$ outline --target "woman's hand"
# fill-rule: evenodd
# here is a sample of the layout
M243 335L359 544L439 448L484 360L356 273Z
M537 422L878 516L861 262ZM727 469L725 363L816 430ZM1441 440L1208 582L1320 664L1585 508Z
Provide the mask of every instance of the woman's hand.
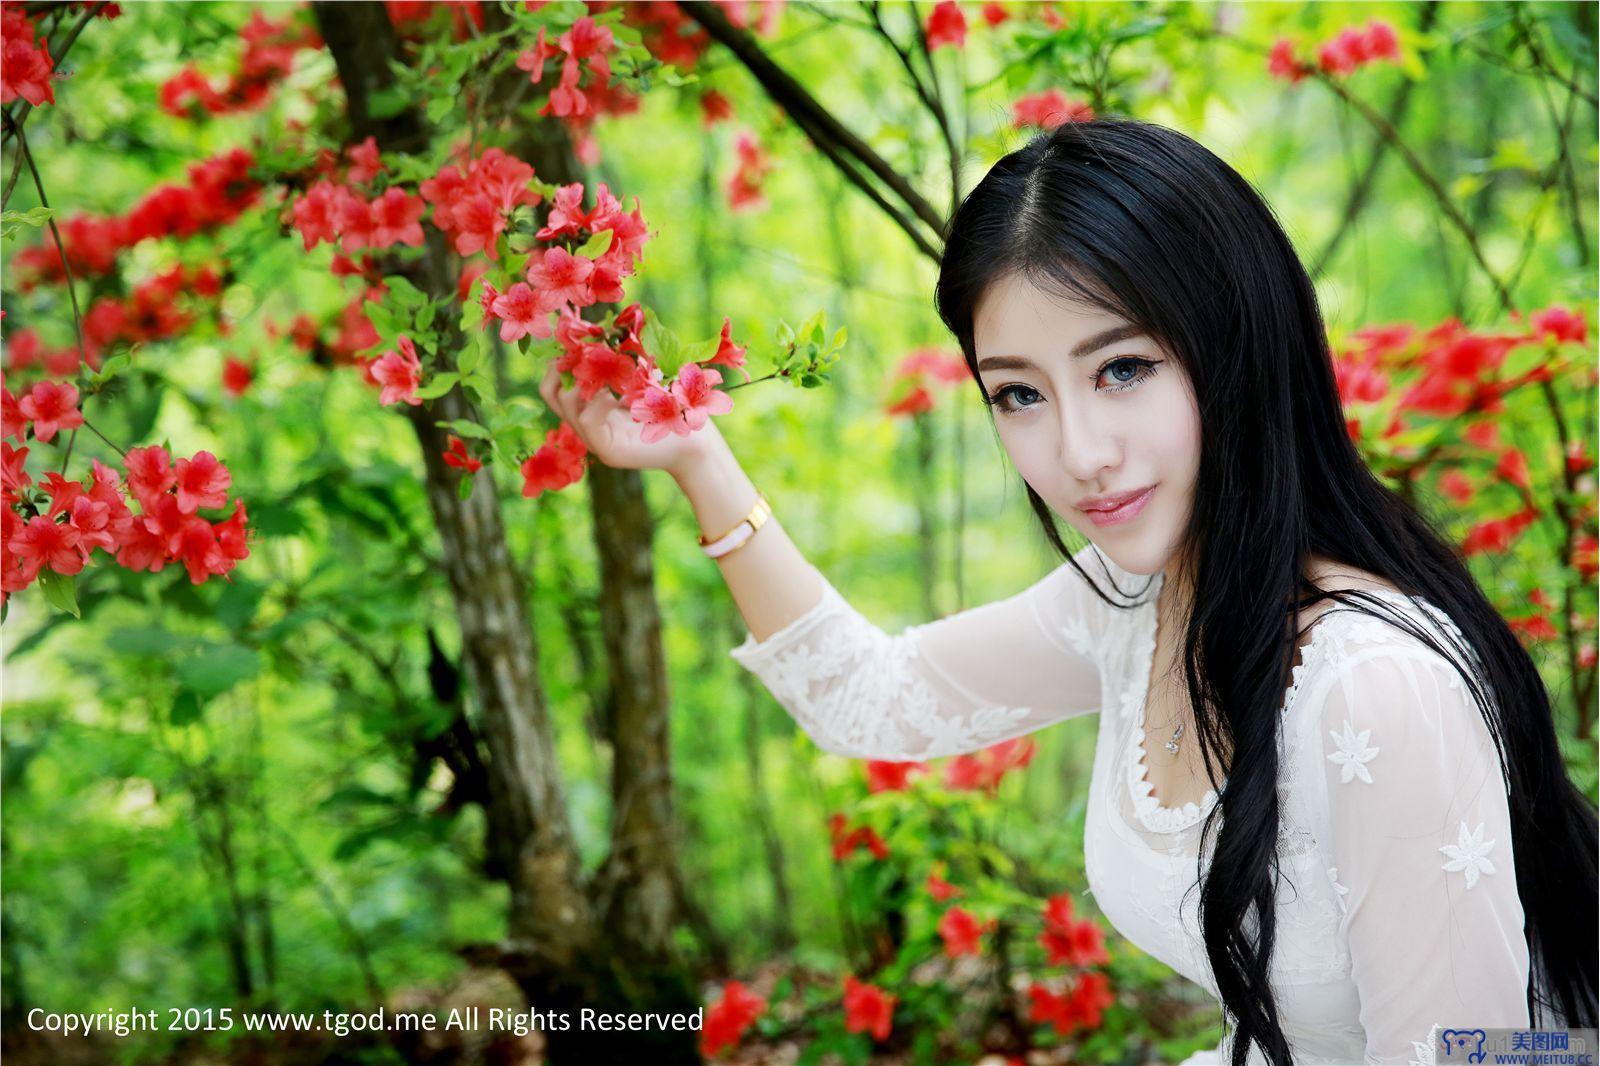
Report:
M715 449L721 438L713 419L687 435L670 434L646 444L642 439L643 425L634 421L628 408L608 388L603 388L587 401L583 400L576 386L561 389L561 374L552 364L540 384L539 393L548 405L570 425L591 453L609 467L629 469L660 469L675 474L694 465Z

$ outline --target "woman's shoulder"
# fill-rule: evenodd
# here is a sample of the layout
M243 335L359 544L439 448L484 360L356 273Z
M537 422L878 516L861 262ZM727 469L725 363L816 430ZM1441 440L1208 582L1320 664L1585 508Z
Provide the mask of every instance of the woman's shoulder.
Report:
M1358 568L1329 564L1316 569L1311 578L1320 590L1348 594L1324 599L1301 609L1301 624L1304 664L1295 678L1296 690L1324 687L1315 683L1343 676L1348 684L1351 674L1378 675L1402 662L1428 668L1444 678L1472 668L1475 657L1461 630L1444 610L1423 596L1404 594L1393 582Z

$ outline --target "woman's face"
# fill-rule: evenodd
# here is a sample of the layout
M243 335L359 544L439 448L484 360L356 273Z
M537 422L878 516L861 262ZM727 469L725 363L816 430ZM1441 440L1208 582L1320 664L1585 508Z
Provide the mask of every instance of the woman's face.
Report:
M1016 274L992 284L977 304L974 325L977 366L1002 443L1024 479L1053 510L1129 573L1153 574L1164 569L1180 541L1190 513L1201 447L1199 412L1185 369L1153 339L1118 315L1047 294ZM1117 498L1149 489L1149 494L1109 513Z

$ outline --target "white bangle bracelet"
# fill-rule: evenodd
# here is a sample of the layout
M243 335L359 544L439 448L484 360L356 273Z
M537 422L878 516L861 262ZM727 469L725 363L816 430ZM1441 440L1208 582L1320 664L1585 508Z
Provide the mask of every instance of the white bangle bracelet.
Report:
M715 559L727 555L741 546L755 534L772 514L770 504L758 493L758 498L751 510L731 531L712 541L706 542L702 539L703 550L707 556Z

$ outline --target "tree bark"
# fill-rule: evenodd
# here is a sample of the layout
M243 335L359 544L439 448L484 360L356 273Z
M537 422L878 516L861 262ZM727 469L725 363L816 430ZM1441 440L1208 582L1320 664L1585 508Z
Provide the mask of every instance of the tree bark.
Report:
M668 693L650 551L653 525L638 473L591 466L588 477L601 575L602 635L611 672L614 817L611 852L594 883L585 884L572 836L523 583L507 546L501 510L490 467L476 472L474 491L463 501L456 490L461 473L443 462L447 433L435 423L475 415L461 388L407 411L424 456L427 496L437 526L462 636L462 665L481 712L487 758L488 844L512 891L507 943L494 960L512 973L536 1010L694 1011L698 998L671 947L678 899L668 740ZM382 150L414 150L426 143L426 128L415 107L383 120L372 119L366 100L393 82L394 36L382 5L315 1L313 8L348 95L353 141L372 135ZM545 1032L553 1062L698 1062L693 1031L586 1032L573 1016L573 1029ZM511 152L532 165L540 179L563 184L583 178L564 129L547 121L526 122ZM429 230L425 255L406 272L419 289L435 297L455 292L451 252L439 233ZM490 5L485 17L498 22L505 13Z

